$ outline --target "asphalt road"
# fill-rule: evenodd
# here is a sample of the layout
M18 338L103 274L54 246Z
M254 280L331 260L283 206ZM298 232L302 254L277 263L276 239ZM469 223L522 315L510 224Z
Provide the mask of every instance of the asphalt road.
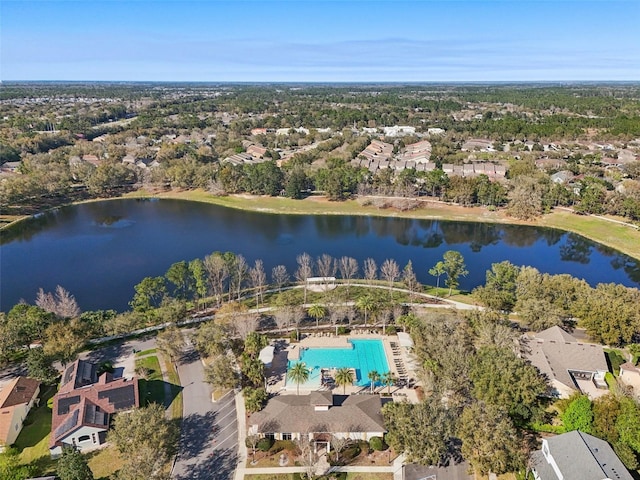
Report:
M238 453L238 432L234 393L232 391L215 403L211 402L211 387L204 382L204 370L199 356L190 345L178 366L178 371L183 389L183 415L179 454L171 477L177 480L232 480L237 463Z

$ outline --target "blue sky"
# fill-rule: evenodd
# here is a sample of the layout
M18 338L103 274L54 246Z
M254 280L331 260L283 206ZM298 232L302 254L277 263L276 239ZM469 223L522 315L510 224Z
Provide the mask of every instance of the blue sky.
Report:
M118 80L141 81L352 81L481 81L640 80L640 0L590 0L523 1L519 0L378 1L338 0L325 2L308 0L274 1L154 1L122 0L32 1L6 0L0 1L0 80Z

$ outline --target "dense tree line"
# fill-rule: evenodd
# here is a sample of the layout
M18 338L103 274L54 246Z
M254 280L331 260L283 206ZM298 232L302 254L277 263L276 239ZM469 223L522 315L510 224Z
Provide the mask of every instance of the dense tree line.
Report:
M588 334L597 342L612 345L623 345L638 342L640 333L640 311L636 308L640 298L640 290L613 284L600 284L592 288L586 282L566 274L556 275L544 274L532 267L518 267L506 261L493 264L491 270L487 271L485 285L475 289L474 295L489 308L501 312L516 312L525 327L535 331L540 331L556 325L571 329L576 323L585 328Z

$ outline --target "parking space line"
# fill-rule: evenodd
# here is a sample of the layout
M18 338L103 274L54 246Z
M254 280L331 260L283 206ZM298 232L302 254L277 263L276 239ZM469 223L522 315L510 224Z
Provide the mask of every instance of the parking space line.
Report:
M217 418L215 423L218 424L224 419L235 413L233 410L222 417L218 419Z
M234 425L235 424L231 423L229 424L223 428L221 429L217 432L216 431L216 435L219 435L221 432Z
M231 434L224 438L223 440L217 441L217 446L214 448L218 448L221 445L227 440L233 437L234 435L235 434ZM236 430L235 435L237 435L237 431Z

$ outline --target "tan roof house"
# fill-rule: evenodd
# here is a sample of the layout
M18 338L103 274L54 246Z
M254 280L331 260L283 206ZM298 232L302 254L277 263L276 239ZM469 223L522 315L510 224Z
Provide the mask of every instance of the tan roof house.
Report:
M246 153L254 157L262 159L268 150L264 147L257 145L252 145L247 148Z
M308 440L327 448L332 436L357 440L369 440L375 436L382 436L386 432L381 412L381 400L379 395L334 395L328 391L315 391L307 395L280 395L271 399L262 411L252 414L248 421L250 435L268 436L276 439L293 440L308 436Z
M23 377L17 377L5 386L0 392L0 450L13 444L17 438L23 426L23 423L33 405L38 403L38 397L40 390L40 382L31 378Z
M139 406L139 395L137 379L115 378L109 373L97 374L98 366L87 361L77 360L64 371L59 390L54 397L52 417L52 430L49 447L52 456L60 456L64 445L74 446L81 451L93 450L104 444L109 426L111 415L118 412L127 411Z
M531 362L541 373L546 375L552 388L551 395L566 399L578 390L592 398L605 394L609 391L603 376L609 371L602 345L582 343L557 325L536 334L532 337L523 336L520 343L522 356Z

